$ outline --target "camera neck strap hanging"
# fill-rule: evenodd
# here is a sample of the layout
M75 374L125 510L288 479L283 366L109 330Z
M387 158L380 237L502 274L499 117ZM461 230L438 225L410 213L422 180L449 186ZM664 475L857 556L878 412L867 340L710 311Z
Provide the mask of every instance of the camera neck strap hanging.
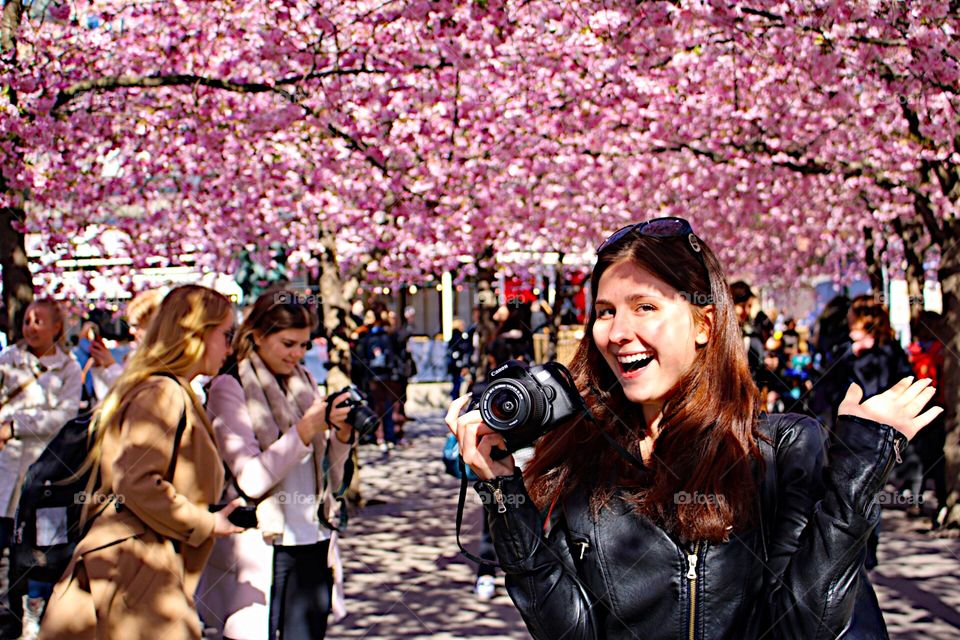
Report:
M499 562L484 559L477 556L466 550L461 541L461 532L468 485L467 470L466 465L462 458L458 456L457 463L460 473L460 487L456 518L456 541L462 555L474 562L496 568L500 568ZM482 514L482 517L486 517L485 509Z
M636 468L645 472L649 470L643 462L625 448L618 442L606 431L587 406L584 404L584 417L595 426L601 435L605 438L608 443L623 459ZM602 395L594 385L590 384L589 387L592 394L598 397Z

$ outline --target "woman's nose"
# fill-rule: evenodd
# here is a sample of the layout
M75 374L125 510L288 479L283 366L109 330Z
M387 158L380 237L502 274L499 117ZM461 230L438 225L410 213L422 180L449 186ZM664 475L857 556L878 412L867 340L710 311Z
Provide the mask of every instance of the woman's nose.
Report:
M632 335L631 329L628 320L623 317L623 314L615 314L610 327L609 338L610 342L617 343L621 343L629 341Z

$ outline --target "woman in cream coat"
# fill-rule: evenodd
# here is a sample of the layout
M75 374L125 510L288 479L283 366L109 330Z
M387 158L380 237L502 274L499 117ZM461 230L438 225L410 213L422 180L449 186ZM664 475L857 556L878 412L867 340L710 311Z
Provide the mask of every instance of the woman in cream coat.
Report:
M327 408L327 403L301 363L316 319L306 306L296 303L294 293L279 291L260 296L234 341L235 358L209 386L207 405L226 464L234 480L232 490L256 504L258 527L217 544L199 593L200 609L207 625L218 627L225 637L234 640L277 638L292 640L323 639L331 610L335 619L343 616L341 568L336 546L339 500L348 471L354 432L345 422L349 407Z
M55 301L45 299L33 302L27 309L23 323L23 340L0 353L0 507L0 550L10 545L21 485L28 469L39 457L47 444L67 421L77 414L81 398L81 370L79 364L60 346L64 325L61 309ZM0 637L10 636L35 638L39 618L51 585L30 581L26 583L8 576L10 615L4 616ZM27 606L23 609L24 598Z
M87 464L102 481L91 489L86 517L90 528L77 546L70 565L55 588L41 626L40 639L195 640L201 637L200 621L192 601L197 584L216 537L240 532L226 519L236 503L215 514L207 509L221 495L223 484L222 465L212 427L188 382L198 375L216 373L230 352L233 317L229 300L210 289L192 284L174 289L163 302L143 342L98 411L99 425ZM182 415L187 419L176 456L175 436Z

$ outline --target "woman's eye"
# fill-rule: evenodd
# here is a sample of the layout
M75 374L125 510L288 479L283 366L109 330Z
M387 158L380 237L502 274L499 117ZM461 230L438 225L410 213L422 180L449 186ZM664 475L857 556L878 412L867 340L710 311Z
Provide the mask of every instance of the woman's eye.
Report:
M606 318L613 317L613 309L607 308L597 310L597 318Z
M656 310L656 308L653 304L643 303L637 306L637 311L647 312L651 312Z
M297 344L293 342L286 342L286 340L283 344L285 348L289 349L295 346Z

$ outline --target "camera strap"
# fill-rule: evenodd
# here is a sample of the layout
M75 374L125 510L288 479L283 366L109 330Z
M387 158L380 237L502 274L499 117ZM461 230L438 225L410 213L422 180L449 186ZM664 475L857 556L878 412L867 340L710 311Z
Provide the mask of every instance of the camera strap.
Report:
M620 444L610 435L605 431L601 429L600 432L614 450L629 463L642 471L648 471L648 468L644 465L642 461L632 454Z
M630 464L640 470L646 472L648 470L644 463L626 449L619 443L608 433L602 427L588 407L584 406L583 417L594 425L615 451ZM591 384L590 387L592 393L598 396L601 395L598 389Z
M462 524L467 492L468 482L466 465L462 458L458 456L457 463L459 467L461 484L459 494L456 518L456 541L461 553L470 560L479 564L500 568L499 562L484 559L477 556L466 550L461 541L461 534ZM485 509L482 514L482 517L486 517Z

